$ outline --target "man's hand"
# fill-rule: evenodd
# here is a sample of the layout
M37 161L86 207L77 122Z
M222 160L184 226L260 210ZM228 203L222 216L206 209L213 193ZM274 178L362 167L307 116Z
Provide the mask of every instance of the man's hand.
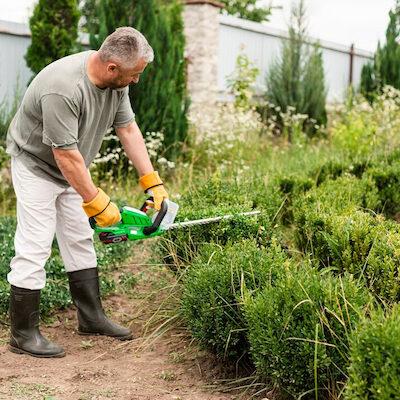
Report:
M168 194L166 191L157 171L155 171L140 177L139 181L143 189L146 193L154 198L154 207L157 211L161 209L161 204L163 200L168 198Z
M101 227L112 225L118 222L121 218L121 216L118 208L115 204L110 201L110 197L104 193L102 189L98 188L98 193L94 199L88 203L83 202L82 206L88 217L94 217L98 225Z

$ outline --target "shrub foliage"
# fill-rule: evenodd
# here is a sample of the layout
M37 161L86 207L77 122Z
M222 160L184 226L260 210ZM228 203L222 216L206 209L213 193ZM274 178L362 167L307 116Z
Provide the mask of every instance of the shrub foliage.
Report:
M370 318L364 320L357 329L357 334L353 336L350 348L350 356L351 364L349 370L349 377L346 389L345 396L345 400L357 400L362 399L381 400L398 399L400 386L400 349L398 345L398 339L400 336L400 310L397 305L388 315L384 312L380 310L373 313Z
M203 346L213 351L220 357L231 359L238 359L248 352L247 329L242 310L241 301L244 290L257 292L276 279L277 275L284 273L285 265L290 263L286 254L277 246L266 249L260 249L254 240L244 240L234 244L228 243L223 247L211 244L203 247L184 276L184 298L183 302L184 312L193 336L197 338Z
M245 303L244 309L250 345L250 351L259 374L269 379L294 398L308 393L308 398L317 398L316 392L325 395L336 390L337 383L345 380L345 372L348 365L348 349L350 337L356 323L362 316L370 299L367 291L361 289L347 277L339 280L327 274L321 276L318 271L308 266L288 269L279 279L268 282L264 289L249 298Z

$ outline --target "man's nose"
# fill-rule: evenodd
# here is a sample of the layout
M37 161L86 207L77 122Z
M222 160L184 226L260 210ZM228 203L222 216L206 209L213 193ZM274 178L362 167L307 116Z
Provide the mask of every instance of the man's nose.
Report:
M138 83L139 79L139 77L136 77L132 79L133 84L134 83Z

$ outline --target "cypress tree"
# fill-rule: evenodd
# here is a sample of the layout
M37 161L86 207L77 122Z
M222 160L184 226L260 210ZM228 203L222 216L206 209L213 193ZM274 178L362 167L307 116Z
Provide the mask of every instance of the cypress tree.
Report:
M78 24L80 13L77 8L77 0L40 0L34 9L33 15L30 19L30 28L32 37L32 41L25 56L27 64L35 74L42 70L45 66L58 59L70 54L73 50L78 33Z
M164 148L166 155L172 156L177 154L181 143L186 139L187 125L186 117L188 106L185 87L185 64L183 55L185 42L183 31L183 22L181 17L182 5L177 1L173 1L167 6L161 6L153 0L120 0L116 2L111 0L98 0L98 7L92 7L91 3L84 12L86 19L86 25L90 34L92 48L97 50L107 35L111 33L119 26L131 26L143 33L149 43L153 48L155 55L154 61L147 66L138 83L130 86L130 95L131 103L139 125L143 132L153 132L162 131L164 135ZM96 15L90 16L90 9L96 9Z
M296 22L289 25L289 39L283 39L283 47L281 57L274 62L267 74L267 91L265 96L267 101L279 107L286 114L289 106L295 108L296 113L309 115L304 124L304 128L311 134L313 130L310 120L315 119L319 125L326 123L326 93L322 55L319 46L306 44L306 30L304 22L305 14L304 3L300 0L299 6L292 9L292 17ZM280 118L278 113L277 117Z
M378 94L385 85L390 85L400 90L400 46L399 42L400 38L400 1L397 0L395 8L388 13L390 18L386 33L386 43L383 47L378 43L377 49L372 63L365 64L362 69L361 76L360 90L371 102L377 92Z

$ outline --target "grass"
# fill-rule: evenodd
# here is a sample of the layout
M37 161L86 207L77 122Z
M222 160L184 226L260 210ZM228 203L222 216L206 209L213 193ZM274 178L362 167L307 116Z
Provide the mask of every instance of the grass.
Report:
M46 385L35 383L24 383L17 380L13 380L9 387L9 392L13 399L32 400L56 400L57 398L52 396L58 391L58 388L53 387Z
M105 391L81 391L81 393L78 399L79 400L94 400L100 398L108 399L112 400L113 399L117 399L117 392L114 390L107 390Z
M172 382L177 380L178 376L174 371L162 371L160 376L163 380Z
M85 350L92 348L94 345L92 340L85 341L83 340L80 345L81 348Z

